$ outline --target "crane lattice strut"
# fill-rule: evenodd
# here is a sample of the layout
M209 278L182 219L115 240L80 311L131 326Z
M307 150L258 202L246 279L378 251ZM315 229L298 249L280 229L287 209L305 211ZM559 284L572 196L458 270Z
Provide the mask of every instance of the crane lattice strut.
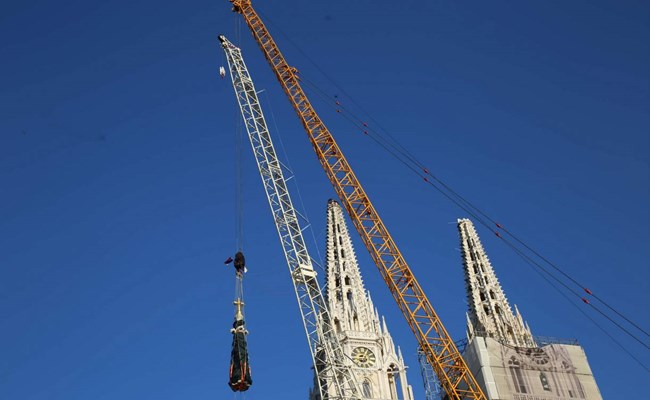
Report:
M439 378L442 386L450 399L487 399L482 391L435 311L376 211L331 134L319 117L300 85L296 69L289 66L269 32L248 0L229 0L233 5L233 10L242 15L299 117L321 164L387 285L418 341L420 346Z
M335 400L360 399L358 385L350 368L350 364L345 362L345 355L331 323L328 310L324 299L303 237L301 228L289 194L281 165L277 157L252 79L241 55L241 51L223 36L218 36L227 57L233 85L248 135L288 265L302 317L316 374L316 380L322 399ZM334 387L325 387L327 382L332 383Z

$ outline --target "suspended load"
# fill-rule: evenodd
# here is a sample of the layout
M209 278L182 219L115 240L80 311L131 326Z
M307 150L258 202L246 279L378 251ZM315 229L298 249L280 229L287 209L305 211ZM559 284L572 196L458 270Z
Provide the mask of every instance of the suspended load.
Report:
M219 69L219 73L222 79L225 77L226 73L225 69L222 65Z
M236 280L236 297L234 304L236 308L232 331L233 337L231 354L229 386L234 391L246 391L252 385L252 381L248 357L248 353L246 337L248 333L245 327L245 321L243 311L243 276L246 271L245 264L245 259L242 252L238 252L235 256L234 261ZM229 256L227 264L233 261Z
M242 275L242 280L243 278L243 273L247 272L246 268L245 267L245 258L242 252L237 252L235 256L234 263L235 270L237 275Z

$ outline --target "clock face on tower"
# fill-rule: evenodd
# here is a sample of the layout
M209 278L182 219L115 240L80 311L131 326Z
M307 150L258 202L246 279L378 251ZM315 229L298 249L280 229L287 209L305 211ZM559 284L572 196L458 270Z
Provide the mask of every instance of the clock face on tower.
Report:
M360 367L364 368L368 368L373 366L375 362L376 358L374 354L370 349L363 347L355 347L352 352L352 358L355 364Z

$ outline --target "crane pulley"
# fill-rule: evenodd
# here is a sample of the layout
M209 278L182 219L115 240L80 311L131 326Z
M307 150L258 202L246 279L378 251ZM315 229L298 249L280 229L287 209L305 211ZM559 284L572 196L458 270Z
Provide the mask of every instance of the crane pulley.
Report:
M297 71L289 65L249 0L229 0L233 5L233 11L241 14L290 101L308 135L317 157L387 285L413 332L424 354L438 376L442 387L450 399L487 399L482 391L412 272L333 137L318 115L301 87Z

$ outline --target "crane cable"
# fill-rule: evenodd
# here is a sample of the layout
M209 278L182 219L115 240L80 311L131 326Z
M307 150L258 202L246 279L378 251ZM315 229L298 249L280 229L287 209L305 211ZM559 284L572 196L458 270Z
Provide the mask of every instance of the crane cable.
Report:
M242 119L236 111L235 116L235 209L235 245L237 252L236 259L239 254L243 253L244 241L244 226L243 163L244 133L244 127ZM244 294L243 279L244 271L237 271L235 274L235 307L236 319L239 312L242 318L245 322ZM237 355L239 360L245 359L243 375L240 380L245 381L247 365L248 365L248 352L242 353L241 348L238 344L236 347ZM241 22L240 18L234 18L235 35L239 42L241 42ZM238 390L233 393L233 399L245 400L246 398L244 391ZM233 336L237 335L237 329L243 329L244 335L244 340L248 332L242 324L242 328L237 328L233 325L231 332Z
M560 288L541 272L542 271L558 283L615 325L645 347L649 348L647 344L642 341L628 330L592 304L538 263L525 254L510 241L500 235L480 215L492 219L475 207L447 185L427 171L427 175L431 176L457 198L453 197L439 187L402 158L397 155L395 150L390 149L391 145L368 133L369 127L356 121L341 113L343 117L347 119L361 129L365 128L364 133L409 169L422 178L427 183L485 227L490 230L530 266L550 285L559 293L574 307L588 319L611 340L649 373L650 369L630 351L617 340L600 324L569 299ZM408 152L405 148L404 151L397 152L408 158ZM511 237L524 244L513 235L508 232ZM545 258L534 252L540 258L549 263ZM641 330L634 322L628 321ZM472 209L478 210L480 214L475 213ZM503 229L500 224L494 224ZM564 276L569 276L560 270ZM337 107L341 102L337 101ZM577 283L573 278L572 282ZM530 250L529 246L524 246ZM307 83L312 86L311 82Z
M513 250L518 250L514 244L498 232L493 226L503 231L516 241L549 265L587 293L596 299L645 334L648 335L646 331L612 307L599 297L595 296L591 291L536 251L459 194L443 181L434 175L426 168L393 138L395 145L378 135L374 135L370 133L377 133L374 129L343 107L337 96L333 107L341 116L349 121L376 143L424 181L467 213L502 240ZM542 266L528 258L527 263L533 262L536 268L541 268L550 276L583 302L591 307L617 327L649 350L650 346L597 307ZM324 92L309 80L302 78L303 82L316 91L319 97L324 98ZM491 224L484 220L487 219Z
M378 127L379 131L375 129L365 121L343 106L337 95L331 96L311 81L300 75L301 81L315 91L317 95L355 126L376 143L432 187L442 194L463 210L479 221L478 214L493 224L491 225L481 218L479 222L502 240L514 248L513 244L507 241L499 231L503 232L577 286L588 295L592 297L645 335L650 337L649 333L588 288L541 254L464 197L435 175L407 149L402 145L366 111L342 88L286 35L265 15L259 13L286 39L328 80L347 98ZM572 290L573 294L580 298L583 303L587 304L645 347L650 348L646 343L616 322L588 300Z
M620 317L645 335L650 337L649 333L628 317L616 309L603 299L537 251L465 198L434 174L401 144L366 111L333 79L275 24L265 15L258 10L258 14L262 15L267 23L272 26L328 80L335 86L338 91L342 94L377 126L380 131L376 130L366 121L344 107L337 95L332 96L300 74L300 80L317 92L318 96L345 118L410 170L421 178L429 185L466 212L507 244L514 251L521 256L520 250L510 241L506 240L506 235L547 264L583 291ZM587 305L606 318L625 333L644 346L650 348L647 344L593 304L589 300L570 288L563 282L549 271L545 267L544 271ZM623 346L606 332L600 324L581 310L582 313L620 347ZM543 268L528 257L523 260L534 268ZM623 348L625 352L638 362L648 371L648 368L629 352ZM555 290L561 290L554 285ZM478 216L484 217L487 221Z

